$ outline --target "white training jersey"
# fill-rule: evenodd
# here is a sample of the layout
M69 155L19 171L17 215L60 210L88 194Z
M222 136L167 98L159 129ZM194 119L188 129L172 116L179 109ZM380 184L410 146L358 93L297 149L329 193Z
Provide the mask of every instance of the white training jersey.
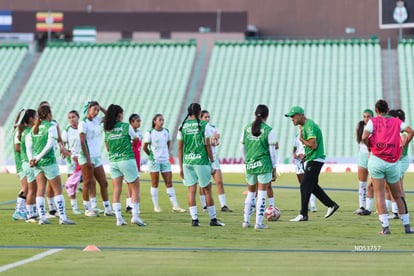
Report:
M85 117L84 119L79 122L78 130L79 134L86 134L86 142L89 152L89 154L91 158L95 157L99 157L101 156L100 149L102 138L102 134L101 132L102 130L100 125L102 118L98 116L97 116L92 120L90 120ZM83 155L83 151L81 149L80 155Z
M305 154L305 149L303 144L300 140L299 138L299 134L298 133L294 139L293 146L294 148L295 146L296 150L295 154L297 155L301 154Z
M70 126L70 127L63 131L62 136L62 141L67 144L68 148L71 153L72 157L78 156L81 150L80 139L79 133L78 129L74 129L74 128Z
M165 163L169 162L169 157L168 142L172 140L171 134L168 129L164 128L159 131L155 129L151 129L151 130L145 133L144 139L143 143L148 143L150 147L150 157L149 155L150 160L153 160L158 163Z
M214 160L217 160L217 153L216 146L213 146L212 144L211 148ZM220 134L219 129L215 126L210 124L211 127L213 131L213 135L218 134Z
M366 153L370 152L368 150L368 148L365 143L361 141L359 144L359 149L361 153Z

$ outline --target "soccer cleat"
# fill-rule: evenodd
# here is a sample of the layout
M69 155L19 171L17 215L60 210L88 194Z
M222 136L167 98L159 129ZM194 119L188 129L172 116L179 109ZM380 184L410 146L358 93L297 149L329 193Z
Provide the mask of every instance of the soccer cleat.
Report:
M154 208L154 212L158 213L162 212L162 210L159 206L155 206Z
M65 219L67 220L60 219L59 222L59 224L66 225L73 225L77 224L75 222L70 220L71 219Z
M224 205L221 209L222 212L232 212L232 208L231 210L228 206Z
M127 225L127 222L122 218L118 220L117 218L116 225L117 226L122 226Z
M391 234L389 227L383 227L382 231L377 234L383 235L387 235Z
M14 212L13 217L12 215L13 220L26 220L26 218L25 214L23 214L19 212Z
M97 214L101 214L105 212L104 210L97 208L99 207L95 207L91 209Z
M363 209L365 210L361 213L356 213L361 216L366 216L371 215L371 211L370 211L366 209Z
M242 225L243 228L249 228L251 226L249 222L243 222Z
M268 226L264 224L255 224L255 229L268 229Z
M219 226L224 227L225 225L225 224L218 220L216 219L218 218L213 218L215 219L211 219L210 222L210 226Z
M46 213L46 217L47 219L56 218L58 217L58 214L56 210L52 210Z
M84 213L78 209L74 209L72 210L73 214L77 215L81 215Z
M132 213L132 208L129 206L127 206L125 212L128 213Z
M388 219L399 219L399 214L397 213L393 213L389 215L388 214Z
M50 224L52 223L46 219L40 219L38 222L39 225L43 225Z
M192 221L192 226L194 227L196 227L200 226L199 220L197 219L193 220Z
M136 218L132 218L131 220L131 224L133 225L142 226L146 226L148 225L144 222L138 217Z
M207 212L208 210L207 211L207 206L204 206L203 208L203 212Z
M325 216L325 218L328 218L334 214L339 207L340 206L335 203L332 207L329 207Z
M33 217L29 218L24 222L29 223L38 223L38 219L37 221L36 217Z
M410 224L405 224L407 225L404 225L406 235L407 234L414 234L414 231L411 229Z
M115 212L112 210L105 210L104 212L104 216L115 216Z
M316 206L312 206L310 210L311 210L312 214L313 213L317 212L317 210Z
M84 216L91 217L98 217L99 215L92 210L86 210L84 214L86 215Z
M297 222L304 221L308 221L308 217L306 215L306 217L301 214L298 215L298 216L292 219L289 220L292 222Z
M182 208L178 207L180 206L176 206L174 207L173 207L172 211L175 212L180 212L181 213L186 212L186 210Z
M358 208L358 209L354 211L355 214L360 215L366 210L364 207L362 207Z

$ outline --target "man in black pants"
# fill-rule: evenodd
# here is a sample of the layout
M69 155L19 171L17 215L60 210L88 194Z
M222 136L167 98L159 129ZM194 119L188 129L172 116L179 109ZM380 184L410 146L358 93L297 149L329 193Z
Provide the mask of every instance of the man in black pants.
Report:
M324 191L318 184L318 178L322 167L325 161L324 149L322 132L317 124L313 120L305 118L303 107L295 106L290 109L290 111L284 115L291 118L294 125L299 125L300 131L299 138L305 147L305 151L306 165L304 175L300 185L301 195L301 210L298 216L290 220L294 222L304 221L308 221L308 207L310 196L313 193L328 209L325 218L329 218L339 207Z

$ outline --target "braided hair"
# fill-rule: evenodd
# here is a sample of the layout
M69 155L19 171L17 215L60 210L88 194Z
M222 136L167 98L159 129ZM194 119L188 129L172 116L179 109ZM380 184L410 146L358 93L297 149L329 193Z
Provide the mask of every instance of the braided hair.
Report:
M179 131L181 131L185 122L188 118L189 117L194 115L196 118L198 125L198 129L201 130L200 120L199 116L201 112L201 108L200 104L196 103L193 103L189 105L187 109L187 114L185 118L180 126Z

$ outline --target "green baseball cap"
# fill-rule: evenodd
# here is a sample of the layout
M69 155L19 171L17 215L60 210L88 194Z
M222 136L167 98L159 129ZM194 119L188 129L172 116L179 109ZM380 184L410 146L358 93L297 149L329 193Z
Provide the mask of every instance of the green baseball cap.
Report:
M293 106L295 107L290 108L289 112L285 114L285 117L291 117L296 114L304 114L304 109L302 107L298 106Z

